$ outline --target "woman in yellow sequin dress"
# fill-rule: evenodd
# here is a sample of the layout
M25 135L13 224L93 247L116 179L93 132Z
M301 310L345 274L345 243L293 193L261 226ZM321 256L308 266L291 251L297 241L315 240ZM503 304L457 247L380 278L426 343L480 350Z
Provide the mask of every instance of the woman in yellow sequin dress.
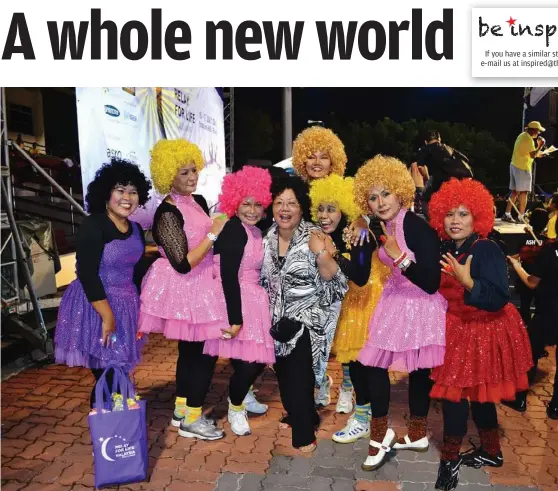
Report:
M337 259L342 270L349 279L349 290L344 299L332 349L338 362L342 363L343 379L336 408L336 412L349 413L353 408L353 394L357 395L355 413L348 422L347 426L333 436L333 440L340 443L350 443L369 434L369 409L366 386L359 385L358 366L354 363L368 336L368 327L371 315L381 295L384 281L390 275L390 270L379 259L377 253L377 243L374 234L370 232L370 242L365 241L363 246L349 247L343 236L348 220L352 220L361 214L353 199L353 179L331 175L325 178L313 181L310 186L311 210L313 220L330 236L337 250ZM368 271L368 267L363 267L366 261L372 261L369 277L362 277L362 271Z

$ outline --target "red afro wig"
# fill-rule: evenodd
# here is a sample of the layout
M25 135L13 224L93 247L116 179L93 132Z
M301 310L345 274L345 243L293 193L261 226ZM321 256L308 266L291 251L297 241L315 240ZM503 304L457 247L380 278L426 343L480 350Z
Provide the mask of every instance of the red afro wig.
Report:
M226 175L224 178L221 191L219 198L219 209L229 217L231 217L235 215L239 206L243 200L249 197L253 198L266 209L272 201L272 197L270 189L272 180L269 171L264 169L250 166L246 166L234 173Z
M471 179L466 179L460 180L454 178L443 184L438 192L433 194L428 206L428 210L430 217L430 224L437 232L442 239L450 239L444 228L444 219L448 211L457 208L461 205L465 206L471 213L474 221L473 226L476 233L482 237L486 237L491 232L493 228L495 216L493 197L486 187L478 181Z

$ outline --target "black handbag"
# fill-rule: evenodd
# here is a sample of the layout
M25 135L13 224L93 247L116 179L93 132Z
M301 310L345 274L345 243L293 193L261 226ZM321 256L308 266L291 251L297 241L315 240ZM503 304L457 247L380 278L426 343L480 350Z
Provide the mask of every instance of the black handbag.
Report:
M271 327L270 332L271 337L275 340L279 342L285 343L291 340L302 327L302 323L294 320L284 317Z

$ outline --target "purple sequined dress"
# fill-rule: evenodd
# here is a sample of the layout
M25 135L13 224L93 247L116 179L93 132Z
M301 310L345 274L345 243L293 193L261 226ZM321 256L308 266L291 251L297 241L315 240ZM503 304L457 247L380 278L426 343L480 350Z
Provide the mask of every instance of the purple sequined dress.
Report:
M139 311L139 296L133 281L134 267L144 253L144 246L137 226L131 223L134 232L126 239L122 240L117 239L105 244L99 270L99 275L103 284L108 302L114 314L116 322L116 339L109 349L101 345L102 321L100 316L92 307L86 296L81 282L77 279L71 283L64 294L59 309L55 338L55 361L70 366L80 366L92 368L104 368L109 362L116 361L128 368L135 366L139 361L142 341L137 339L137 334Z
M271 318L268 293L260 284L260 273L264 255L261 231L255 226L249 226L242 224L247 234L247 241L238 274L241 294L243 325L239 333L234 339L228 340L219 339L207 340L205 344L204 353L225 358L270 364L275 363L275 354L274 341L270 334ZM214 266L215 275L220 279L220 255L215 255L214 259L215 267Z
M409 372L422 368L432 368L443 364L445 349L445 330L447 302L439 292L430 295L406 278L381 247L379 251L379 259L391 268L393 274L385 281L383 293L370 321L368 339L357 359L364 365ZM415 260L414 253L407 247L403 229L403 223L407 210L402 209L392 221L387 223L388 233L395 233L399 247L411 260Z

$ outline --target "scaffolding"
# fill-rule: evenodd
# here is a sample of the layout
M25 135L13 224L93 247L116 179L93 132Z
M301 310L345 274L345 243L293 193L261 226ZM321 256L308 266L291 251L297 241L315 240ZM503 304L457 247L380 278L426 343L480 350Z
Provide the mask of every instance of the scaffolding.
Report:
M224 111L224 129L225 137L226 163L227 171L231 173L234 169L234 108L235 107L234 100L234 87L223 87Z

